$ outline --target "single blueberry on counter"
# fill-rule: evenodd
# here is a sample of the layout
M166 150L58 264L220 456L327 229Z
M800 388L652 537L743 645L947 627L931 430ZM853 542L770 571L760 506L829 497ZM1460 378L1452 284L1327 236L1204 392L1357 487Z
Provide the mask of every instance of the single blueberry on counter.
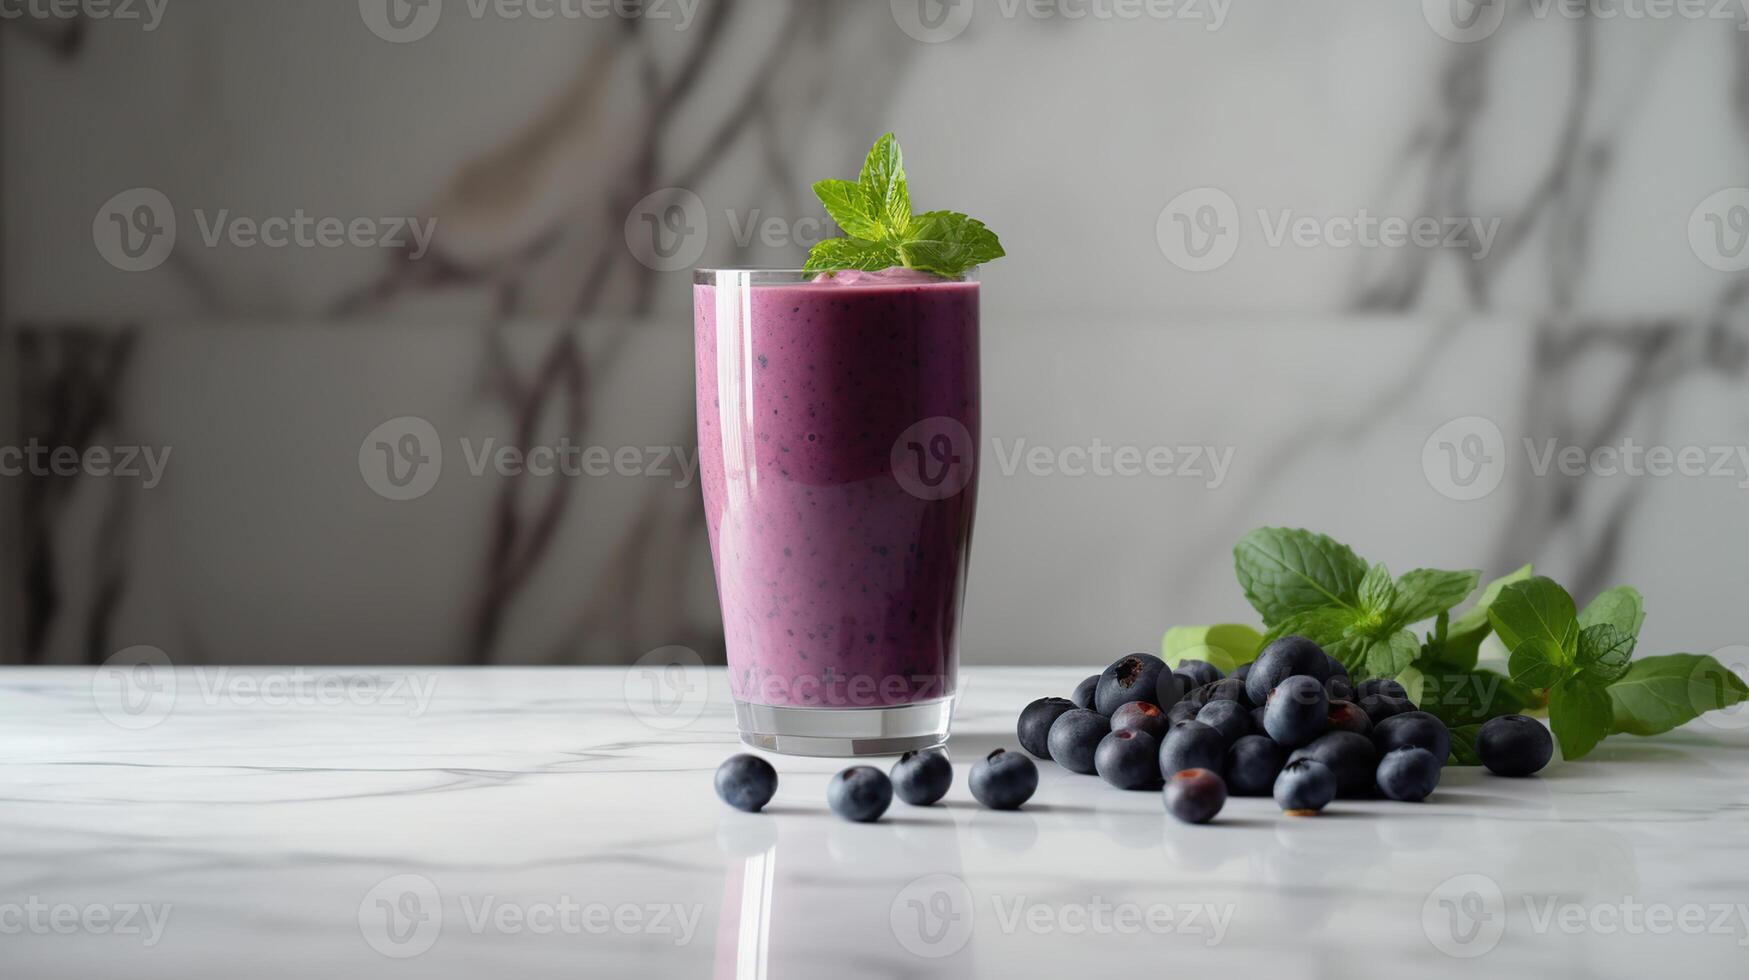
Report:
M1037 758L1049 759L1048 736L1050 728L1057 718L1076 707L1072 700L1056 697L1047 697L1034 700L1021 711L1017 725L1017 737L1022 747Z
M1095 694L1095 708L1099 713L1108 717L1123 704L1135 701L1148 701L1165 709L1178 701L1183 691L1182 681L1171 673L1159 657L1143 652L1121 658L1106 668L1099 678Z
M841 771L828 782L828 806L840 817L855 822L871 822L879 819L889 806L893 796L893 785L886 774L871 766L854 766Z
M1411 711L1392 716L1378 723L1372 733L1373 740L1381 755L1402 747L1421 747L1433 753L1442 766L1449 757L1451 743L1448 727L1437 717L1425 711Z
M1310 759L1326 765L1336 777L1338 796L1345 798L1365 798L1373 793L1378 757L1378 752L1372 740L1363 735L1346 731L1328 732L1290 754L1289 763L1301 759Z
M945 752L938 749L906 752L894 765L890 773L894 794L909 805L928 806L940 801L949 790L953 779L953 768Z
M1294 675L1283 679L1270 694L1265 709L1265 729L1270 738L1286 748L1295 748L1307 744L1325 732L1328 725L1329 701L1324 689L1315 678L1304 675Z
M765 759L749 754L737 754L724 761L715 772L715 791L724 802L737 809L747 812L759 812L774 796L777 785L777 772Z
M969 785L974 798L990 809L1003 810L1018 809L1035 793L1038 782L1038 771L1032 760L1018 753L1009 752L999 748L973 765L969 778Z
M1166 782L1164 793L1164 803L1166 810L1179 820L1194 824L1203 824L1214 818L1224 806L1228 795L1226 784L1218 773L1197 767L1179 772Z
M1427 749L1419 747L1400 747L1385 753L1379 763L1375 780L1381 793L1390 799L1407 802L1423 801L1439 783L1443 762Z
M1193 689L1221 680L1225 675L1214 665L1199 659L1184 659L1172 670L1186 679L1186 689Z
M1321 684L1329 678L1329 663L1325 650L1305 637L1290 635L1281 637L1265 646L1256 658L1254 667L1247 675L1245 681L1246 692L1253 704L1266 704L1270 691L1290 676L1310 676Z
M1101 740L1095 752L1095 769L1104 781L1120 789L1130 790L1157 789L1161 782L1158 761L1158 742L1153 736L1145 732L1130 730L1114 730Z
M1050 757L1063 767L1077 773L1091 774L1096 771L1094 757L1098 744L1111 730L1109 719L1095 711L1077 708L1061 714L1052 725L1047 738Z
M1139 701L1125 704L1112 714L1110 721L1113 732L1126 730L1144 732L1157 740L1165 735L1171 723L1166 712L1149 702Z
M1271 739L1262 735L1251 734L1239 738L1228 751L1225 770L1228 787L1232 794L1238 796L1266 796L1270 794L1278 776L1285 763L1286 752Z
M1223 768L1228 747L1227 741L1217 729L1197 721L1175 724L1161 742L1158 762L1161 776L1168 779L1179 772L1188 769L1206 769L1219 773Z
M1483 724L1477 736L1476 749L1483 765L1495 774L1510 777L1530 776L1544 768L1552 758L1554 746L1549 730L1537 720L1523 715L1514 714L1494 718Z
M1278 806L1289 816L1307 816L1317 814L1334 799L1337 792L1337 778L1328 765L1313 759L1301 758L1291 760L1283 767L1273 786L1273 797Z
M1095 709L1095 696L1100 677L1096 674L1085 679L1076 686L1070 698L1075 707L1091 710Z
M1222 736L1229 746L1240 738L1252 733L1250 712L1238 702L1229 700L1218 700L1210 702L1198 711L1196 721L1216 729Z

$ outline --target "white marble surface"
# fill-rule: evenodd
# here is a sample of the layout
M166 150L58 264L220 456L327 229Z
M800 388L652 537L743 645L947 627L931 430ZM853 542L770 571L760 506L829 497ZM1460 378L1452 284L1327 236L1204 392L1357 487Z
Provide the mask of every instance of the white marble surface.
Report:
M1519 782L1453 769L1430 804L1340 803L1319 819L1286 820L1265 800L1233 800L1215 826L1186 827L1164 817L1157 793L1124 793L1045 763L1035 801L1018 814L977 809L964 783L972 759L1012 740L1015 712L1035 695L1066 691L1085 669L970 669L952 746L957 780L944 806L895 809L877 826L846 825L824 808L824 784L840 762L775 757L781 787L766 815L736 814L713 797L710 772L737 747L721 671L691 673L692 688L656 710L650 676L614 669L314 673L258 669L117 676L63 668L0 671L0 974L10 977L159 977L1090 976L1130 965L1161 977L1743 976L1749 964L1749 739L1732 716L1653 740L1614 738L1592 757ZM1444 898L1475 914L1453 922ZM390 924L377 899L400 910Z

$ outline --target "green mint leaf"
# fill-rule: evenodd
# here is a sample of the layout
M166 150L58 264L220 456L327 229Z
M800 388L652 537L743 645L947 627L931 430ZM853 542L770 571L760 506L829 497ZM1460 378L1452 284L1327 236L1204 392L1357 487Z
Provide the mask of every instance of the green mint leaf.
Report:
M1295 614L1330 606L1354 608L1358 605L1358 586L1368 571L1368 564L1347 547L1328 537L1301 529L1259 528L1244 536L1235 547L1235 571L1246 598L1271 628ZM1316 636L1300 634L1321 643Z
M1612 725L1612 706L1610 697L1603 688L1569 681L1558 686L1551 692L1549 704L1551 727L1561 748L1563 758L1569 761L1584 757L1610 732Z
M878 242L885 237L884 219L872 196L861 183L842 180L823 180L814 184L813 191L829 215L844 233L852 238Z
M1535 638L1546 641L1549 649L1561 652L1558 657L1544 650L1543 658L1564 667L1570 664L1576 652L1579 628L1573 601L1567 592L1549 578L1539 576L1505 587L1491 605L1489 612L1490 623L1508 650L1515 653L1525 640Z
M1405 629L1396 631L1386 636L1372 640L1367 646L1361 679L1372 677L1394 677L1408 669L1419 655L1420 645L1411 631Z
M869 196L889 237L895 240L904 240L912 218L910 201L900 145L892 133L885 133L877 140L866 159L858 180Z
M1396 678L1420 709L1436 715L1450 727L1480 723L1500 715L1521 713L1529 703L1529 691L1504 675L1486 669L1450 670L1417 666L1405 671Z
M1448 630L1437 650L1432 651L1434 659L1442 665L1466 669L1476 664L1481 643L1493 631L1488 612L1504 587L1529 579L1532 575L1532 565L1527 565L1509 574L1490 581L1472 606L1462 614L1450 620Z
M1521 641L1512 651L1507 662L1511 680L1533 690L1542 690L1554 686L1569 674L1569 654L1555 641L1545 636L1533 636Z
M1460 766L1478 766L1482 764L1476 748L1476 744L1481 724L1467 724L1449 727L1451 746L1451 757L1448 764Z
M1629 668L1629 662L1636 642L1634 636L1611 623L1605 622L1585 627L1581 630L1575 662L1579 672L1579 678L1595 686L1605 686L1622 677Z
M900 264L896 250L890 245L849 238L834 238L820 241L814 245L802 271L809 273L834 272L849 269L868 271L879 271Z
M1238 667L1255 659L1263 643L1263 636L1250 626L1238 624L1220 624L1204 626L1180 626L1169 629L1162 638L1161 657L1170 667L1175 667L1185 659L1198 659L1207 661L1224 672L1230 672Z
M957 276L978 265L1004 256L1005 252L995 234L980 222L960 213L948 211L929 211L914 217L900 245L900 251L908 267L950 277Z
M1395 584L1395 598L1391 607L1391 618L1402 625L1410 625L1447 612L1470 595L1479 583L1480 575L1478 571L1453 572L1430 569L1415 569L1403 575Z
M1612 728L1614 732L1646 736L1668 732L1710 711L1730 708L1749 699L1749 685L1712 656L1680 653L1634 660L1625 674L1606 689L1612 708Z
M1396 597L1396 591L1389 569L1382 563L1375 563L1368 570L1357 587L1357 596L1361 609L1370 618L1382 624L1387 616Z
M1605 623L1612 625L1632 639L1637 638L1645 617L1643 598L1637 590L1629 586L1620 586L1603 592L1591 601L1579 615L1578 619L1582 628Z

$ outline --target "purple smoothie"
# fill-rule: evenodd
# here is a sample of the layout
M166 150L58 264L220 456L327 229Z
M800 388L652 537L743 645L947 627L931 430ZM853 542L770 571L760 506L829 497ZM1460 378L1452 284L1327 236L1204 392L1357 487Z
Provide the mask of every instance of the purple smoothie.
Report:
M978 285L894 270L878 274L844 273L822 282L749 283L738 273L718 273L716 285L695 284L696 385L701 479L734 697L752 704L812 707L874 707L930 701L953 694L958 622L974 514L979 423Z

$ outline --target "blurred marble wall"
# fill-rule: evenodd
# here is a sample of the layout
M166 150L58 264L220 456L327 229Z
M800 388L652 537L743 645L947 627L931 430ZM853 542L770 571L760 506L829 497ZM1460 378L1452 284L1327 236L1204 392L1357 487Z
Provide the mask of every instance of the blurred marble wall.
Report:
M998 228L1011 256L985 270L986 459L963 645L969 662L1093 662L1152 645L1167 624L1242 617L1230 543L1257 523L1311 525L1387 563L1506 570L1531 560L1583 593L1628 580L1648 593L1647 651L1708 650L1749 642L1735 610L1749 510L1743 270L1749 267L1749 13L1716 5L1525 2L1262 0L759 0L137 0L133 17L23 15L0 20L0 296L5 308L0 445L17 450L0 485L0 661L97 662L132 644L156 644L182 663L622 662L674 643L720 658L720 631L695 481L688 270L695 265L794 266L823 229L807 183L853 171L872 136L891 128L903 139L918 204L967 210ZM1172 472L1099 475L1071 462L1103 448L1171 449ZM495 463L504 449L572 448L606 464L546 477Z

